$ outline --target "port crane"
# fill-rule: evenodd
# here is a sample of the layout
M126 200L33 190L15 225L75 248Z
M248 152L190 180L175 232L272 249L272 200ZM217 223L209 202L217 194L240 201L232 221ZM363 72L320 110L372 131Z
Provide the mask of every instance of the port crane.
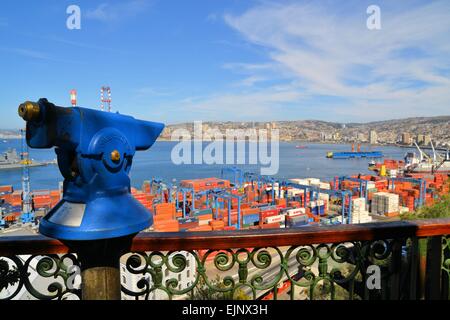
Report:
M33 203L30 188L30 183L29 166L30 162L29 155L28 146L25 139L25 130L21 129L20 131L21 135L21 161L23 165L22 168L22 213L20 218L22 223L29 223L34 221Z
M352 192L344 190L334 190L324 189L314 186L308 185L304 185L288 181L285 181L281 184L286 187L291 187L299 189L304 190L305 200L302 206L306 207L306 193L308 192L312 201L317 200L317 196L321 193L330 195L331 196L340 198L341 202L342 210L341 214L342 216L342 224L346 223L345 222L345 217L349 218L348 219L348 224L351 219L352 212L351 211L351 206ZM287 202L287 193L285 193L286 200Z
M231 174L233 178L233 179L229 181L233 181L234 185L238 187L240 187L243 185L245 173L243 170L237 167L233 166L234 167L226 167L221 169L221 179L225 179L226 175L227 174Z
M368 196L368 180L361 179L359 178L355 178L346 176L342 176L337 179L337 186L335 181L335 189L341 189L341 183L344 181L350 181L359 183L359 191L360 197L363 197L364 196L367 200Z

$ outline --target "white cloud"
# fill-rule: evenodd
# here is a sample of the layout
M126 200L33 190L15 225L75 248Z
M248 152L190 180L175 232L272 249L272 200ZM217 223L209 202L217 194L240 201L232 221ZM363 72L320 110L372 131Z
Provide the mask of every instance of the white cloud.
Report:
M45 61L52 62L63 63L78 64L82 64L81 62L73 60L64 59L56 58L47 54L43 52L26 48L6 47L0 47L0 51L9 53L12 55L19 55L28 58Z
M274 87L265 91L252 91L233 93L212 95L210 96L192 97L184 99L172 107L166 107L165 110L182 113L189 118L184 120L215 120L219 121L228 120L235 120L239 119L252 121L253 120L264 119L269 120L273 119L273 115L274 108L280 108L287 103L294 101L299 101L302 97L301 91L284 89ZM278 115L276 119L281 119L283 115Z
M449 43L450 25L450 3L446 1L438 1L413 7L404 2L399 8L381 4L382 30L372 32L366 28L366 6L358 2L346 3L348 7L342 8L336 4L326 7L313 2L306 4L263 4L253 8L240 15L225 15L225 22L234 29L249 43L268 49L268 62L260 65L236 63L225 65L245 75L242 85L258 85L258 79L280 77L296 85L303 97L334 96L349 101L346 105L335 109L335 114L352 120L352 115L365 120L373 119L374 113L377 118L389 118L393 114L405 116L447 114L450 101L450 78L438 70L450 70L450 47ZM298 95L288 95L294 102L298 101ZM267 99L266 106L271 100L265 93ZM244 101L250 97L244 94ZM294 89L289 87L289 93Z
M120 20L126 18L133 17L143 12L151 3L145 0L133 0L131 1L122 1L119 3L112 4L110 3L103 3L99 5L94 9L88 10L84 16L89 19L96 20L104 22L112 22Z

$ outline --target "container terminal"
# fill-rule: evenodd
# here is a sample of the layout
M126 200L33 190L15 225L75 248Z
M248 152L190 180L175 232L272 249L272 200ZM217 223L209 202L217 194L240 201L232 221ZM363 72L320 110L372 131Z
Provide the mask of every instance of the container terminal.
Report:
M167 232L287 228L316 225L355 224L397 218L400 214L413 211L422 206L432 205L439 197L449 192L450 182L448 173L435 170L421 171L410 170L411 159L407 156L404 160L385 159L379 163L372 162L369 166L375 173L370 175L336 176L331 182L313 178L279 179L246 171L236 167L224 167L220 172L220 178L215 177L167 182L162 179L154 178L144 181L140 189L131 188L131 195L152 213L153 224L148 231ZM10 185L0 186L0 229L27 224L38 225L41 219L62 199L62 181L58 190L30 190L28 167L31 163L27 145L22 134L22 145L21 160L24 164L22 174L22 190L16 190ZM384 156L379 151L362 151L359 143L356 151L353 143L351 152L345 152L345 156L338 153L328 153L331 158L369 157L370 152L378 157ZM110 87L102 87L101 93L102 109L110 111ZM415 162L415 169L419 168L425 160L432 159L420 150L420 163ZM71 106L76 105L76 95L73 89L71 93ZM438 160L446 165L448 156ZM105 92L108 97L105 101Z
M449 192L449 175L440 173L414 174L398 174L398 167L402 165L402 161L385 159L377 174L334 177L333 181L324 181L314 178L304 178L281 180L244 171L235 167L226 167L221 170L219 178L183 180L176 184L154 178L144 181L141 189L131 188L132 195L146 208L152 212L154 223L149 231L166 232L280 228L294 228L298 226L364 223L397 218L401 213L414 211L421 206L433 204L440 196ZM26 222L30 222L37 225L39 221L62 198L62 187L58 190L35 190L30 192L31 203L24 203L22 190L14 190L12 186L0 186L0 228L6 228Z

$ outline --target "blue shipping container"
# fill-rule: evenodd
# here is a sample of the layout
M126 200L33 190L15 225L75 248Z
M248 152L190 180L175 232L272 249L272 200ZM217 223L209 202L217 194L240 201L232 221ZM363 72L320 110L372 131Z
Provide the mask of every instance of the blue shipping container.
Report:
M254 224L255 222L259 222L259 214L251 214L243 216L243 224Z

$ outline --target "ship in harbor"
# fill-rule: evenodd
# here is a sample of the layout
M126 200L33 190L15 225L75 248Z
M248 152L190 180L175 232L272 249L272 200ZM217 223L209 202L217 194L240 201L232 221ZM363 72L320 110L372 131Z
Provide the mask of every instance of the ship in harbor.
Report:
M56 160L50 161L40 161L28 160L19 156L15 148L11 148L3 152L0 156L0 170L6 170L21 169L25 166L32 167L45 166L51 164L56 164Z
M352 144L352 148L351 151L341 152L328 152L326 156L327 158L338 159L362 158L382 158L384 154L380 151L361 151L361 144L358 144L357 149L357 151L355 151L354 144Z
M430 155L425 152L414 142L415 145L418 151L418 155L414 152L408 152L405 156L405 160L404 171L410 173L433 173L437 172L442 173L450 173L450 153L448 149L443 153L438 153L435 149L433 144L431 141L432 154Z

